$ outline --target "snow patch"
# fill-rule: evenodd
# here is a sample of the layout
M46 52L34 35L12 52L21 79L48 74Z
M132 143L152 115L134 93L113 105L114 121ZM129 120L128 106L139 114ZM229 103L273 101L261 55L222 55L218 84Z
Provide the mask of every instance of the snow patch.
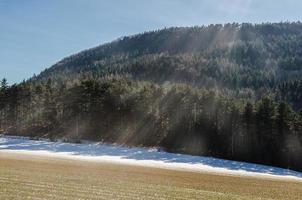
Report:
M16 137L0 136L0 153L12 152L32 155L54 157L59 158L80 160L98 162L106 162L131 165L151 167L198 172L240 176L248 176L268 178L291 179L302 181L302 173L281 168L242 162L219 159L210 157L184 155L160 151L155 148L132 148L115 145L111 145L99 143L92 143L78 144L58 142L51 142L47 140L30 140L29 138L21 137Z

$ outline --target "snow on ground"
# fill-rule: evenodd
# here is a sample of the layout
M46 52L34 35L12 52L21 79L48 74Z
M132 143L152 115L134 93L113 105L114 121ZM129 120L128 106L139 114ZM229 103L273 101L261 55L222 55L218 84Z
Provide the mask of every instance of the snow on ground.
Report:
M33 155L69 159L81 160L99 162L105 162L161 168L198 172L240 176L251 176L265 178L290 179L302 181L302 173L290 170L274 167L248 163L226 160L209 157L195 156L163 152L156 149L140 148L132 148L98 143L76 144L68 143L31 140L27 138L2 136L0 134L0 153L13 153Z

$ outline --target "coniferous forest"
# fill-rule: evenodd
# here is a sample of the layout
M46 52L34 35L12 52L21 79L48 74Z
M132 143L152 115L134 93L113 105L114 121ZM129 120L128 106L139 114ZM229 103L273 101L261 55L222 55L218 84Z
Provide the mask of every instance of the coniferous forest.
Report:
M127 37L75 54L60 61L40 74L18 84L8 85L5 78L1 81L0 94L0 132L4 134L28 136L35 138L44 137L54 140L61 139L79 143L82 139L136 146L159 147L167 151L209 156L278 166L302 171L302 23L238 24L212 25L200 27L172 28L149 32Z

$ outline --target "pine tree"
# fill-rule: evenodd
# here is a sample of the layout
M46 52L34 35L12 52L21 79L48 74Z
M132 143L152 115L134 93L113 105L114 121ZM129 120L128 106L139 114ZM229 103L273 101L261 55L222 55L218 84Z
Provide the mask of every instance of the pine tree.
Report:
M0 126L1 132L5 131L3 130L6 126L6 120L7 122L6 115L7 114L6 109L8 101L7 95L8 91L7 92L8 88L7 80L4 77L1 81L0 90Z
M254 155L257 150L254 145L257 141L255 137L255 118L254 107L252 103L248 102L247 102L245 106L242 118L243 124L243 134L245 149L245 159L250 160L252 160L254 156Z

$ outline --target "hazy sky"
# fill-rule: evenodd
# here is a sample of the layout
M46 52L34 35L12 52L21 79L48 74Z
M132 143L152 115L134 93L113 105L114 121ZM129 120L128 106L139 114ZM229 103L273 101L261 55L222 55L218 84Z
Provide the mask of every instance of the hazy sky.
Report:
M301 20L302 0L297 0L0 0L0 77L6 77L10 83L18 82L40 72L66 56L98 45L126 35L173 26L187 26L231 22L251 22L255 23L266 22L295 21Z

